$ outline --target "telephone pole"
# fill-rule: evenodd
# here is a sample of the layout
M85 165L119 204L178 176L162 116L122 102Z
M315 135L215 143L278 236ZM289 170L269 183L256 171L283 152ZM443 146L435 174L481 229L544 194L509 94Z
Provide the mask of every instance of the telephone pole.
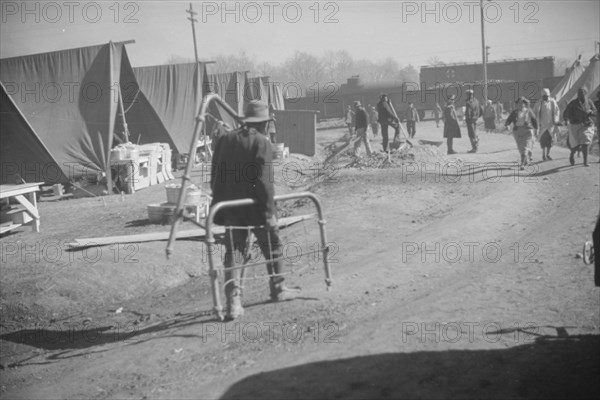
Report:
M191 21L192 30L194 46L195 60L197 64L199 61L197 49L197 45L195 29L195 23L198 22L194 17L197 15L197 12L193 11L192 3L190 3L190 9L185 11L191 15L187 19Z
M480 0L480 5L481 27L482 48L483 70L483 93L484 101L487 102L487 58L489 46L487 48L485 44L484 21L484 9L483 4L484 0Z

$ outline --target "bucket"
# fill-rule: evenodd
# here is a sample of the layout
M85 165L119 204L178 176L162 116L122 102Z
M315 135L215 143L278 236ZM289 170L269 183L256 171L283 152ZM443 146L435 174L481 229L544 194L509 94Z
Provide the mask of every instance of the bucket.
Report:
M147 206L148 218L150 223L157 224L171 224L174 218L175 206L171 204L165 203L158 204L150 204Z
M148 218L150 222L150 223L157 224L162 224L164 220L163 207L159 204L150 204L147 206Z
M165 187L167 195L167 202L171 204L177 204L178 199L181 188L181 184L167 184ZM190 185L187 189L186 198L183 204L196 204L195 201L199 201L199 199L202 195L202 192L194 185Z

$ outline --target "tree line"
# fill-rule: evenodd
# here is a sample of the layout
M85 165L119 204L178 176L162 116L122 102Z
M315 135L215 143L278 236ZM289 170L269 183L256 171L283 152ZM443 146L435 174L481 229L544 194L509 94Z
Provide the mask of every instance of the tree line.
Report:
M215 64L207 64L209 73L237 71L248 71L249 76L268 76L271 81L278 82L282 84L291 83L298 85L306 92L315 89L316 83L322 88L333 83L339 85L346 83L348 78L358 74L362 83L394 82L398 84L402 82L419 82L419 71L412 65L403 66L390 57L382 60L355 59L345 50L329 51L320 56L298 51L280 64L275 64L265 61L259 61L243 52L237 55L220 55L214 58ZM193 59L173 55L165 63L170 64L186 62L193 62Z

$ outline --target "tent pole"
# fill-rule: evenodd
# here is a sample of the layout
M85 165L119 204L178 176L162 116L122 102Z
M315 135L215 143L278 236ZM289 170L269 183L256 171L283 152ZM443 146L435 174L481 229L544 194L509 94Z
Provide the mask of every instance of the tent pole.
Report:
M119 100L119 104L120 112L122 117L124 128L124 130L125 142L129 142L129 135L128 126L126 121L124 107L123 102L122 91L120 85L118 87Z
M241 117L224 101L217 95L217 94L211 93L204 97L200 110L196 118L195 126L191 141L188 161L186 165L185 171L182 177L182 182L174 215L174 219L171 228L169 238L166 249L166 255L168 259L172 253L178 225L184 206L185 194L188 184L191 180L191 173L194 161L193 157L195 153L196 145L201 132L204 128L206 115L207 115L209 104L214 101L218 104L237 121L241 123Z
M106 171L105 171L107 182L107 191L109 195L113 193L112 177L111 168L111 156L110 156L112 145L112 135L114 132L114 120L110 121L110 116L109 118L109 122L111 122L108 127L109 131L107 142L108 147L106 153ZM109 82L114 82L113 65L114 60L113 55L113 43L111 40L109 48L109 71L110 77ZM110 99L114 99L112 91L114 90L114 86L112 84L110 87L111 95ZM112 104L111 107L112 110Z

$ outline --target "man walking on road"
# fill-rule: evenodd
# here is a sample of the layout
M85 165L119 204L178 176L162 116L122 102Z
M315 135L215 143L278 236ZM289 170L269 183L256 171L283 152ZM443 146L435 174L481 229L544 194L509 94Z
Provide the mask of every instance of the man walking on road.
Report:
M408 107L405 113L406 124L407 126L407 131L410 138L414 138L416 131L416 123L420 121L418 113L412 102L408 102Z
M469 138L471 143L472 149L467 152L470 153L475 153L478 151L478 147L479 139L476 130L476 124L477 120L481 115L481 108L479 103L475 97L474 99L473 90L466 90L465 119L466 124Z
M226 319L234 319L244 314L241 301L240 269L230 269L235 266L235 260L241 260L247 247L248 231L247 227L252 230L267 262L267 270L270 276L270 295L272 301L280 301L294 297L298 290L287 288L282 275L284 264L274 199L274 189L272 175L268 172L272 165L272 145L266 134L267 123L271 120L267 104L261 101L253 100L248 104L241 128L220 135L217 139L212 163L211 182L213 198L211 206L222 201L249 198L256 200L257 204L241 207L224 209L215 215L215 223L226 226L225 239L226 252L224 257L225 275L225 292L227 299Z
M364 142L366 150L367 155L371 155L371 149L369 141L367 137L368 117L365 109L364 109L359 101L355 101L355 132L357 136L358 140L354 143L354 155L357 156L359 147L360 149L361 142Z
M388 129L389 125L393 125L397 135L399 131L399 121L397 117L390 106L388 98L386 94L382 94L380 97L380 100L377 105L378 120L381 126L382 139L383 151L386 152L387 150L389 138L388 133Z

